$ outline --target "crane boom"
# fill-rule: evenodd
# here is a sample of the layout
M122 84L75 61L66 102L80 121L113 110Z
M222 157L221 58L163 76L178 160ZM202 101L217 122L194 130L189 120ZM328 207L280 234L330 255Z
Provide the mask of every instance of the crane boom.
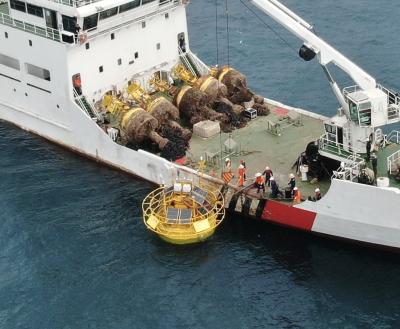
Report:
M310 48L317 54L320 63L324 68L328 63L333 63L349 75L362 90L376 89L376 82L374 78L318 36L312 31L312 26L285 6L276 0L250 0L252 3L272 18L299 38ZM337 94L338 89L333 91ZM342 99L338 100L342 103Z

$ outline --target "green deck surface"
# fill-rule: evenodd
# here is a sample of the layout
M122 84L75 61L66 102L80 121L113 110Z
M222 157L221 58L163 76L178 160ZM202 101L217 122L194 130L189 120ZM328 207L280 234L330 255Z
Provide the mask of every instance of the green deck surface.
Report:
M391 155L397 151L400 150L400 145L398 144L393 143L388 145L384 148L382 148L376 153L378 158L378 177L388 177L389 175L387 168L387 157ZM400 182L399 182L392 178L394 177L390 177L390 186L396 187L400 188ZM367 165L372 169L371 164L371 162Z
M280 137L267 131L267 121L279 121L279 116L273 113L264 117L259 117L249 122L246 127L233 131L231 135L233 140L238 144L238 153L229 155L224 149L224 142L229 138L229 134L222 133L207 139L203 139L197 136L192 137L190 145L190 151L193 161L197 163L202 155L205 158L206 151L219 154L219 161L216 165L208 164L206 172L210 173L214 170L216 176L221 177L223 159L228 156L232 162L232 170L235 176L231 183L238 184L238 168L241 159L246 162L248 183L247 181L245 185L253 181L255 173L260 172L262 173L267 165L273 170L275 178L281 189L285 188L289 180L289 174L292 173L296 174L292 167L300 155L305 149L308 143L317 139L323 134L323 125L321 120L302 115L301 118L302 124L299 126L291 125L282 129ZM300 176L296 176L296 181L304 198L314 194L314 189L319 186L323 193L329 188L330 182L329 180L312 184L305 182L301 182ZM282 127L286 124L282 122Z

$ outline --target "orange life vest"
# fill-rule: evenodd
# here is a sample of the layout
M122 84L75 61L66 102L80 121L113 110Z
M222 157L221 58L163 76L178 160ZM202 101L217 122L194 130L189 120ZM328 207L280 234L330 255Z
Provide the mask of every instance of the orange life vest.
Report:
M301 201L301 195L300 190L296 190L298 191L295 191L294 199L294 203L300 203Z
M265 181L264 180L263 176L259 176L261 177L257 177L256 180L256 184L261 185L263 185Z

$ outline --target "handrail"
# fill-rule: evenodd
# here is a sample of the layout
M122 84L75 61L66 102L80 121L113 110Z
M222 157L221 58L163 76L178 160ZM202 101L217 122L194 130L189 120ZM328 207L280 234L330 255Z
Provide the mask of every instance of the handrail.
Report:
M190 57L194 63L194 64L196 67L196 68L201 75L209 75L210 73L210 68L199 58L193 53L190 50L187 52Z
M102 1L103 0L50 0L50 1L64 5L65 5L78 8L84 6L88 5ZM159 4L161 5L166 3L167 2L177 2L180 0L159 0Z
M19 20L14 19L9 15L0 12L0 24L3 24L12 27L40 36L56 41L60 42L62 41L61 34L60 30L47 27L42 27L35 25Z
M83 95L79 95L75 89L76 88L73 88L73 92L75 101L76 101L81 109L91 118L92 118L85 104L83 103L82 98L84 97ZM101 120L101 116L95 107L93 107L86 99L86 102L88 105L90 109L95 116L97 121L99 121Z
M186 56L187 54L187 52L182 51L182 50L179 46L178 48L178 52L181 60L189 71L190 71L193 76L197 77L197 74L193 68L191 64L188 60Z
M341 148L342 148L344 152L356 155L360 153L365 153L360 150L354 148L353 147L351 151L345 151L344 149L344 145L343 143L339 143L335 141L329 140L326 136L326 134L323 134L318 140L318 144L319 150L323 150L328 146L330 145L338 148L338 152L336 154L340 156L343 156L341 152L340 153Z
M397 144L400 144L400 131L394 130L393 130L385 137L386 141L392 141ZM392 139L395 137L395 140Z
M394 153L387 157L387 170L391 176L392 172L393 164L399 163L400 155L400 150L399 150L395 152Z

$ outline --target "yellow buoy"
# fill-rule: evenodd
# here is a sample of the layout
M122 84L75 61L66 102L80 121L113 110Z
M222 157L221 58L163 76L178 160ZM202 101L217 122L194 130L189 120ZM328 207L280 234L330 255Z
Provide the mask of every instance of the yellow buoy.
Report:
M144 200L142 205L143 213L143 219L146 227L154 232L166 241L175 244L189 244L203 241L209 237L214 233L216 228L223 220L225 213L223 198L219 191L214 191L204 186L198 186L194 185L189 181L177 181L171 186L167 187L163 186L150 193Z

